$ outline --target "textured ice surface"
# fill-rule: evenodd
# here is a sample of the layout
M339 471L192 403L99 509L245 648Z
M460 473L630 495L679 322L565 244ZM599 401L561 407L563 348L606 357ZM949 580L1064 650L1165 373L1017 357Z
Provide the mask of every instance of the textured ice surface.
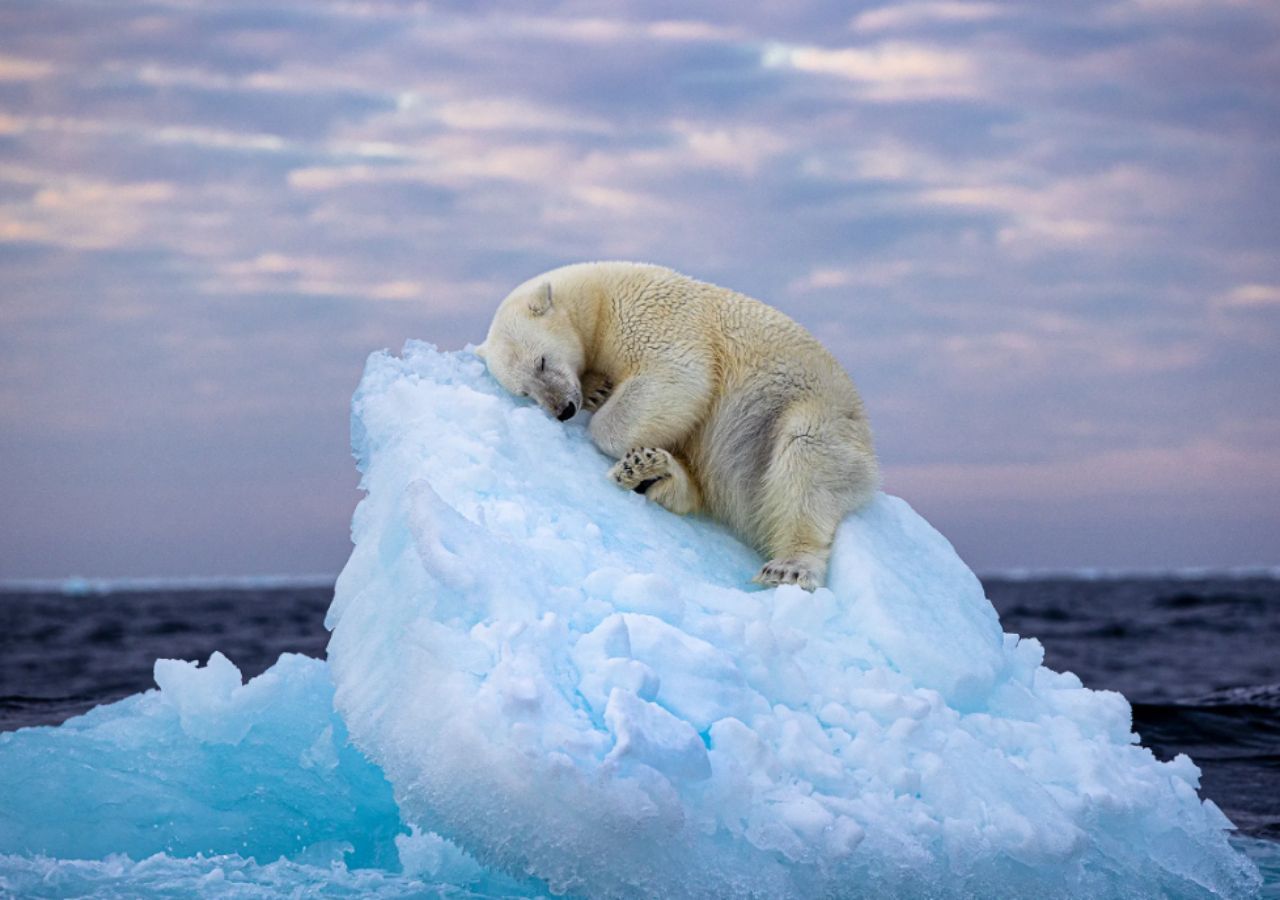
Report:
M332 704L333 688L325 662L289 653L247 685L227 658L215 653L205 668L175 660L158 660L154 674L160 689L97 708L58 727L31 728L0 734L0 896L261 896L275 893L336 896L468 896L468 886L492 895L517 893L512 880L484 870L474 860L436 835L405 829L383 773L351 746Z
M120 853L101 860L68 860L0 854L0 896L18 898L119 898L125 900L149 897L172 898L237 898L290 897L411 898L448 898L452 900L509 896L505 893L481 893L435 878L382 870L350 868L340 863L323 864L298 862L282 857L266 864L238 855L180 857L158 854L136 861Z
M329 619L335 702L356 744L386 773L405 821L450 838L490 866L543 879L556 891L609 896L1240 896L1256 890L1257 871L1227 844L1225 816L1197 796L1198 770L1186 756L1162 763L1134 742L1126 699L1041 667L1041 645L1003 632L978 582L944 539L899 499L884 495L841 527L827 590L752 589L758 558L715 524L673 515L606 482L607 461L591 446L580 419L566 426L500 391L475 357L409 344L403 357L372 356L353 405L353 439L367 493L353 519L354 552L339 580Z
M157 661L155 673L160 689L97 708L56 728L30 728L0 736L0 851L98 859L117 852L139 860L160 852L176 856L251 852L268 860L305 853L344 856L354 865L381 865L396 861L395 837L402 827L383 774L349 745L341 720L332 711L332 686L324 662L297 655L284 655L272 669L245 685L233 663L215 653L206 667L174 660Z

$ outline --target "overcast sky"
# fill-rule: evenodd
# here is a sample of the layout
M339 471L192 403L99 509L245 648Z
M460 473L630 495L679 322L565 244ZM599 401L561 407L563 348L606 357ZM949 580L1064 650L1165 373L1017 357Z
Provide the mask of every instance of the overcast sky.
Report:
M518 281L565 262L612 257L658 262L767 300L811 328L849 369L867 401L890 491L908 498L980 569L1280 564L1280 5L1271 0L1163 0L856 3L452 3L0 0L0 577L336 572L345 562L357 477L348 449L348 403L368 352L419 337L450 349L481 340L493 307Z

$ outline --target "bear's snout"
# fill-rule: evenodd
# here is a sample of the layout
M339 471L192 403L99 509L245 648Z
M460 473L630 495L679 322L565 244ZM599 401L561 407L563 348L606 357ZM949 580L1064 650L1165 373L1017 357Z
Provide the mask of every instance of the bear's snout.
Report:
M570 401L565 406L557 415L558 420L562 422L567 421L573 417L576 414L577 408L574 402Z

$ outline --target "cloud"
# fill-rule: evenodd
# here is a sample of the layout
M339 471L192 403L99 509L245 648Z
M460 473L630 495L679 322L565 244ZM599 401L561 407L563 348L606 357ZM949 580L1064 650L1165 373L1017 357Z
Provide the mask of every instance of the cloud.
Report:
M736 171L746 175L753 175L769 160L794 148L794 143L781 128L752 125L709 126L703 123L675 120L670 126L672 132L687 149L683 162L690 167L703 165L725 171ZM681 161L677 152L673 157L663 161L666 166L677 167Z
M406 279L371 281L354 280L347 264L339 258L325 257L298 257L275 253L263 253L249 260L239 260L220 265L212 276L200 284L200 290L211 293L252 294L291 294L313 296L351 297L372 300L430 302L438 309L443 306L441 298L457 295L457 290L439 291L434 299L431 290L424 282Z
M1280 309L1280 284L1259 284L1254 283L1237 285L1214 299L1219 308L1238 309Z
M574 111L543 106L534 103L518 102L508 98L486 97L447 101L431 109L431 117L444 128L466 131L502 131L581 132L608 133L611 129L607 122L596 117L584 116Z
M997 240L1014 250L1033 252L1048 250L1057 244L1090 242L1115 248L1157 238L1160 223L1185 206L1196 187L1152 168L1128 162L1061 174L1047 173L1038 166L1015 159L955 160L895 141L868 145L850 157L845 168L848 177L901 186L900 200L926 210L956 209L994 214L998 220Z
M857 14L853 19L850 26L855 31L869 33L918 29L925 26L984 22L1010 15L1010 7L986 2L906 2L893 5L874 8Z
M1209 326L1215 336L1231 348L1231 357L1240 361L1241 366L1249 365L1251 361L1244 350L1250 348L1265 355L1272 355L1277 341L1280 337L1280 284L1246 283L1237 285L1213 296L1209 301Z
M149 210L165 206L178 192L174 184L163 182L146 182L122 184L79 178L35 185L29 200L24 204L0 203L0 241L38 241L77 249L98 249L130 245L147 227Z
M6 116L0 123L7 134L57 134L91 136L163 144L187 144L206 148L278 154L299 148L284 139L271 133L248 133L230 130L200 127L159 125L139 127L128 122L66 116L45 116ZM357 156L361 150L354 146L348 149Z
M980 65L968 53L915 43L894 41L864 46L831 49L815 46L777 44L767 47L761 61L766 68L781 68L840 78L862 86L862 96L869 100L884 102L935 99L953 99L977 96L982 93Z
M1023 505L1044 503L1121 505L1137 502L1189 500L1200 503L1209 498L1213 510L1235 509L1265 514L1280 495L1280 463L1273 454L1231 445L1215 438L1194 436L1173 446L1127 448L1100 453L1028 463L970 464L933 464L896 467L891 474L894 480L916 493L934 498L934 502L961 503L975 487L988 502ZM1228 485L1220 479L1223 472L1237 473L1242 477Z
M1118 0L1102 13L1106 19L1113 21L1130 21L1136 18L1144 19L1192 16L1210 21L1223 17L1241 13L1275 20L1280 19L1280 12L1267 0Z
M51 74L56 68L48 61L25 58L0 54L0 83L7 82L23 82L40 80Z
M737 28L696 20L659 20L653 21L567 16L529 16L506 19L505 26L518 34L533 35L561 42L608 44L630 41L653 40L677 43L720 41L740 39L742 34Z

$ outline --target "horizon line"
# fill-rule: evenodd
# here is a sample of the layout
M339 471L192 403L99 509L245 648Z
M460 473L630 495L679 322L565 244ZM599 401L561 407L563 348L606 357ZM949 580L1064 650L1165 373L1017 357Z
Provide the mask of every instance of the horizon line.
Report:
M177 590L240 590L333 588L339 574L312 574L273 574L93 577L75 576L58 577L0 578L0 594L25 592L59 594L66 596L93 596L120 593ZM1258 578L1280 580L1280 565L1257 564L1237 566L1152 567L1116 568L1083 566L1071 568L1010 567L973 571L979 580L1006 581L1060 580L1075 581L1130 580L1238 580Z

